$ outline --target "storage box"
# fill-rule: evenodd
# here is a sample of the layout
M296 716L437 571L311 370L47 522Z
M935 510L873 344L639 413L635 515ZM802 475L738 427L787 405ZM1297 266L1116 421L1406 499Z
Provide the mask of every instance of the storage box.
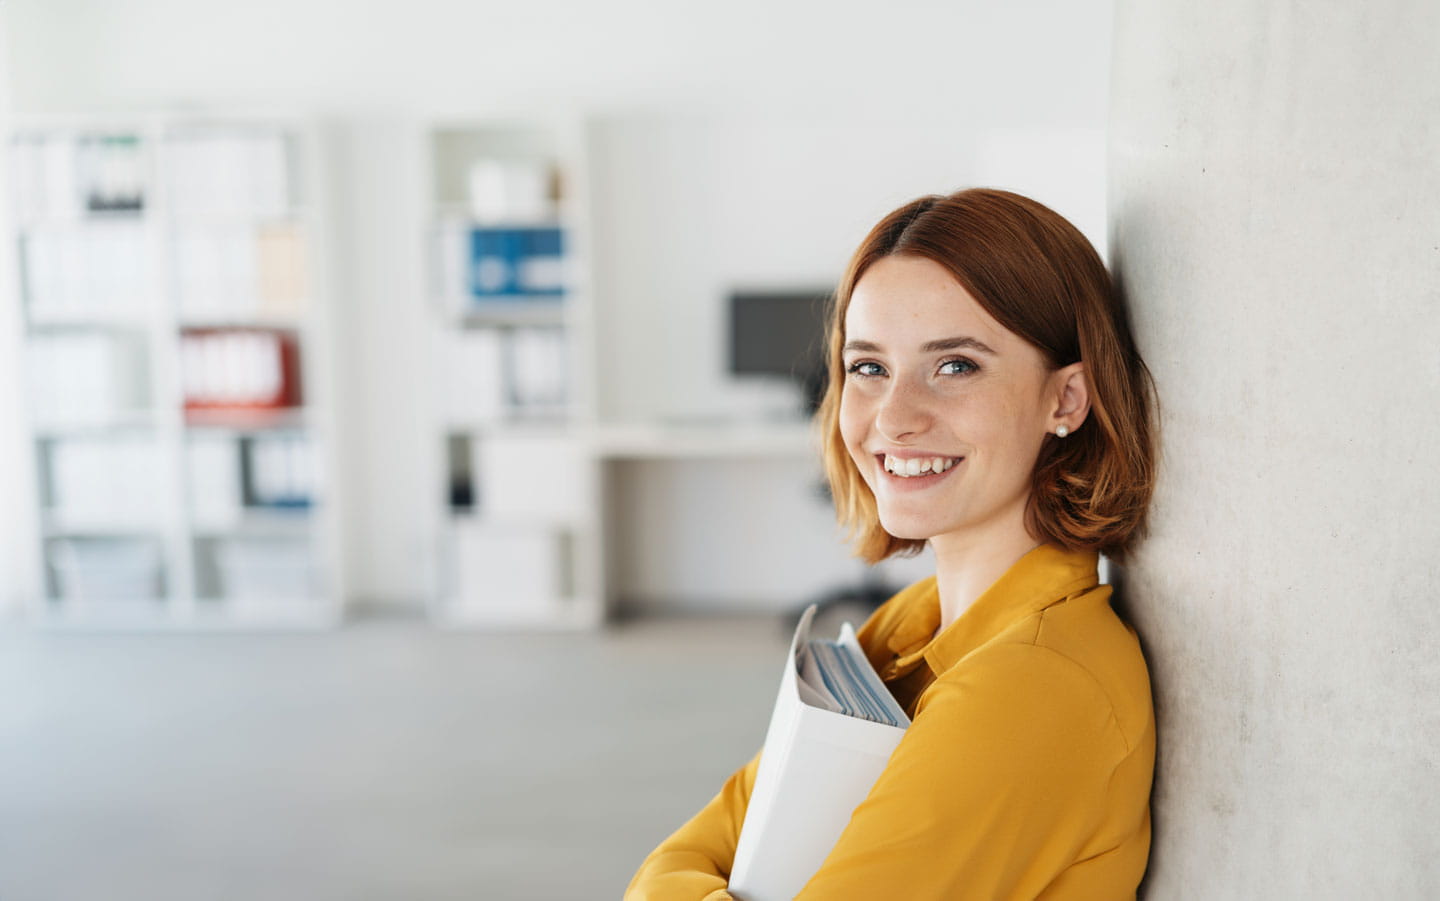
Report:
M553 198L554 174L550 166L541 160L509 160L486 158L474 160L467 173L467 192L471 216L479 223L538 222L553 218L556 212Z
M312 598L316 593L312 552L309 541L280 538L236 538L219 543L216 552L222 590L227 599L260 604Z
M129 527L141 522L156 524L164 522L169 494L164 456L159 440L150 434L138 433L99 438L81 437L58 440L48 444L49 501L55 516L64 522L112 528L118 525Z
M552 618L567 587L565 542L563 533L543 528L522 528L492 524L459 518L455 526L456 578L451 600L451 612L460 618L480 622L538 622Z
M31 401L37 420L43 423L63 423L73 421L102 421L107 417L149 408L148 367L143 343L136 335L122 332L66 332L33 334L28 343Z
M211 435L202 433L189 436L186 456L189 500L191 516L196 525L207 528L231 528L244 516L244 500L242 492L242 471L239 440L228 434Z
M55 573L58 594L64 601L85 602L142 601L158 599L162 595L161 580L162 563L159 542L146 538L74 538L56 540L51 545L50 561Z
M440 366L442 401L448 421L454 423L470 423L493 422L503 419L507 411L506 384L502 333L495 329L450 330L439 335L437 341L441 347Z
M486 435L477 444L475 471L478 477L478 507L486 516L531 522L574 524L582 520L592 500L585 492L587 481L582 468L587 462L573 439L565 436L513 435Z

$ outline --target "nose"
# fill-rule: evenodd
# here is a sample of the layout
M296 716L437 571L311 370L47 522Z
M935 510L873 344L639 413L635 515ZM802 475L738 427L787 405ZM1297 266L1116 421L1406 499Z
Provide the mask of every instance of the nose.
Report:
M899 444L907 442L924 433L933 424L933 416L922 388L905 379L894 379L882 399L876 412L875 427L886 440Z

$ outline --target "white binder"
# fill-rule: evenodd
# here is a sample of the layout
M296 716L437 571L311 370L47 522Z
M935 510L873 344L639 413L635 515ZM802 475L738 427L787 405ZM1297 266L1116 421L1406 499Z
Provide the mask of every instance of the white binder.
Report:
M905 733L904 728L865 720L813 706L802 701L796 659L808 640L814 605L803 614L791 644L732 867L728 891L742 901L790 901L819 868L847 824L855 808L863 801ZM860 648L849 623L842 627L839 643Z

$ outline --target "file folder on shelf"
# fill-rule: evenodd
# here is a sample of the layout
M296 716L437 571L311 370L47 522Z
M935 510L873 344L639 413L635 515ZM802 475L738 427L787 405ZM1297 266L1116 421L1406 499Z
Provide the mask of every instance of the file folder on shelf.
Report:
M743 901L778 901L792 899L818 869L885 766L909 723L865 658L849 624L843 625L836 647L853 651L862 666L833 670L833 654L816 654L810 645L810 628L815 609L812 605L801 618L791 644L732 867L728 890ZM877 716L893 719L898 725L861 718L815 705L830 701L814 688L820 668L829 674L822 682L840 688L839 694L860 695L889 706Z

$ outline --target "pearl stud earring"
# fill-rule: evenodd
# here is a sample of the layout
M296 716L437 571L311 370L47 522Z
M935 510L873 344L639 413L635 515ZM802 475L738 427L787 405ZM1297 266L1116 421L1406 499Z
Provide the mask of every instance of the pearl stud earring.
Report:
M1062 438L1066 437L1069 433L1068 427L1062 424L1062 425L1057 426L1055 433L1057 437Z

